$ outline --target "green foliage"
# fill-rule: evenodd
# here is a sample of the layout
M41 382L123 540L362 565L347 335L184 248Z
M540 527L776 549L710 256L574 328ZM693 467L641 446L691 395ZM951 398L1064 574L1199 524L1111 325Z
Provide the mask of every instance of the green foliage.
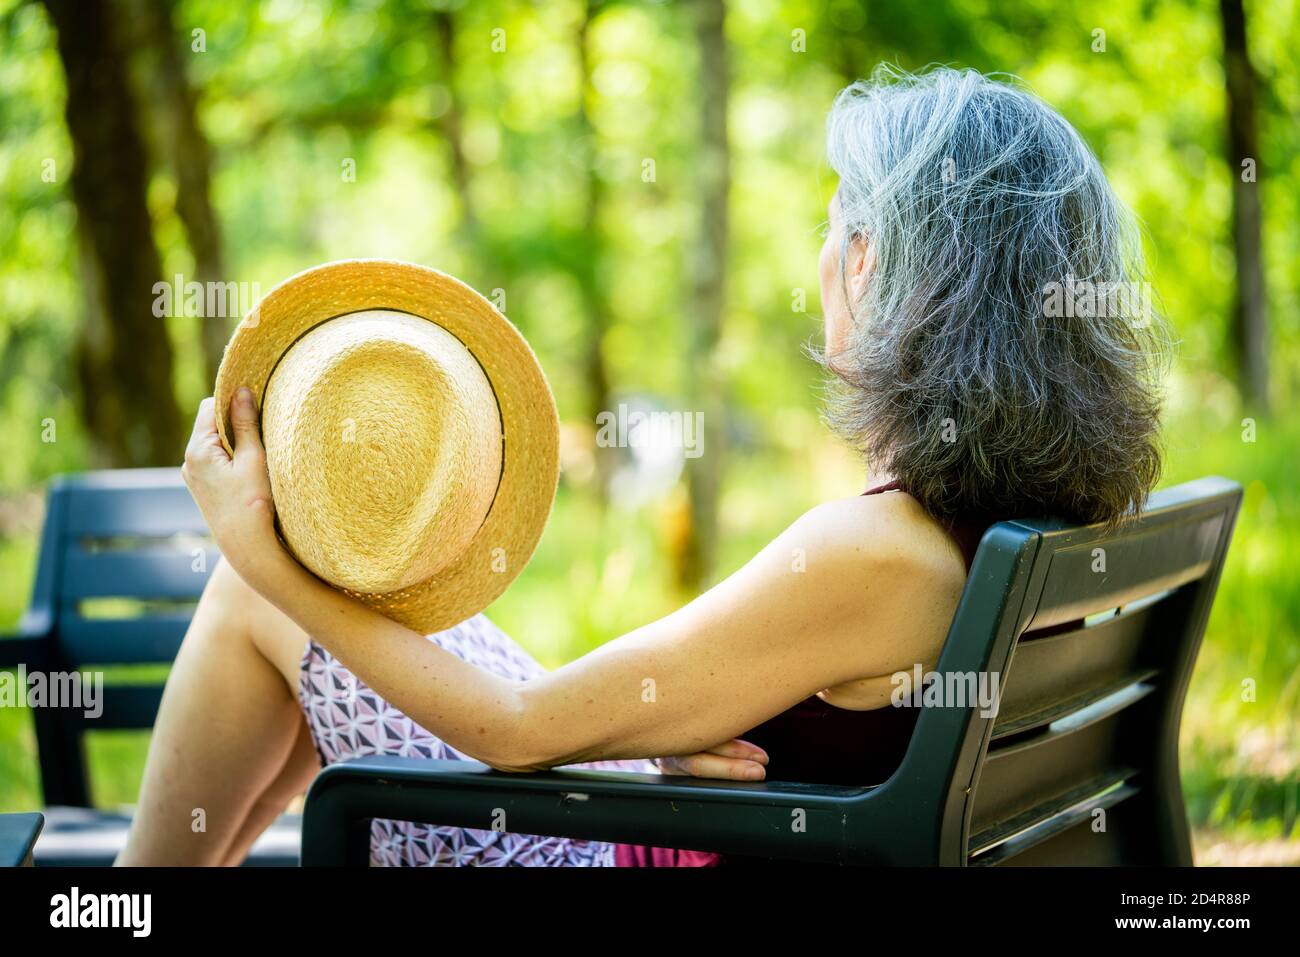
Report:
M1231 475L1246 488L1243 506L1185 708L1182 729L1182 751L1191 818L1218 828L1248 827L1252 833L1300 840L1300 730L1295 719L1300 710L1300 521L1300 483L1296 482L1295 450L1300 449L1300 427L1286 417L1262 425L1253 442L1244 441L1240 417L1209 413L1202 405L1193 421L1176 412L1171 429L1169 480L1181 481L1208 474Z
M723 572L730 571L814 502L859 491L861 472L816 421L819 375L799 347L819 336L816 257L825 204L836 184L820 158L824 115L836 90L884 58L914 68L935 61L1017 73L1077 125L1145 224L1156 286L1181 343L1171 387L1168 480L1223 473L1247 486L1246 504L1188 703L1184 734L1185 777L1196 822L1278 836L1296 835L1300 623L1300 484L1294 478L1300 431L1287 413L1259 423L1257 442L1244 444L1226 337L1232 298L1231 167L1224 157L1224 95L1216 4L1142 0L892 3L738 0L729 6L732 249L720 361L733 420L722 506ZM696 57L688 6L653 2L597 3L587 33L589 80L578 48L583 3L488 3L180 0L177 27L204 30L206 52L184 55L214 159L213 199L222 222L229 279L269 288L298 270L335 258L383 256L427 263L460 275L484 291L505 290L507 312L531 340L554 386L569 439L588 442L586 275L609 311L603 353L614 388L654 393L681 405L689 239L693 224L697 132ZM73 152L62 122L63 77L40 4L0 0L0 483L0 504L60 473L89 465L77 411L76 346L84 318L73 205L66 185ZM676 607L667 558L683 508L681 490L637 511L602 510L577 469L571 469L536 561L491 613L550 667ZM1299 17L1293 0L1261 0L1249 6L1252 52L1261 78L1259 184L1264 212L1275 408L1291 409L1300 391L1300 134ZM0 811L38 804L27 715L0 711ZM34 523L8 520L0 508L0 626L15 621L31 584ZM148 193L165 275L190 274L193 263L177 213L175 175L159 160ZM122 734L91 752L103 804L133 800L144 743ZM176 391L186 409L207 394L196 319L172 319L161 329L177 346ZM435 18L450 9L455 29L452 70L441 56ZM468 190L460 191L445 129L457 117ZM1245 678L1256 681L1256 701L1240 700ZM506 52L492 51L493 31L504 30ZM41 441L46 420L55 422L57 441ZM355 183L341 175L345 160L355 161Z

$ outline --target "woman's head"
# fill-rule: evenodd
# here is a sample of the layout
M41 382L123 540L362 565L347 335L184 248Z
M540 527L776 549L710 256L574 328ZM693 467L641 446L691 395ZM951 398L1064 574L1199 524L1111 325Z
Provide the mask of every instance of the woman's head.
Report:
M841 92L828 120L828 160L840 178L820 263L821 293L827 328L823 361L842 383L829 414L834 428L864 452L875 470L892 475L937 516L973 511L1056 514L1080 520L1114 522L1141 505L1160 473L1158 374L1164 343L1145 282L1138 231L1089 148L1063 117L1029 93L974 72L939 68L916 76L885 69Z

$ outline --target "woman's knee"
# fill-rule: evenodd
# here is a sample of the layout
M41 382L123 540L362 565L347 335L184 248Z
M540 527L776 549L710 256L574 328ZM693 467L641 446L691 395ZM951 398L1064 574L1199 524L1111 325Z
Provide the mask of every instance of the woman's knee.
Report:
M249 601L254 599L262 600L260 596L240 578L229 563L224 558L219 558L204 588L203 600L225 614L232 616L239 614L246 608Z
M278 670L291 690L296 687L297 673L308 640L305 632L258 592L241 579L228 562L221 559L213 570L205 589L198 613L219 616L221 640L242 639Z

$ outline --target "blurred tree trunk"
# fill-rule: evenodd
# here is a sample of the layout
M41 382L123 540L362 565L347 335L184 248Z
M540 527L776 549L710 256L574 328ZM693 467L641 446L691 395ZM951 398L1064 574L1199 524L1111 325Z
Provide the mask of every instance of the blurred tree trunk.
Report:
M605 187L597 169L599 159L596 131L589 112L589 106L596 96L592 82L593 68L588 34L595 5L594 0L587 0L577 40L582 70L578 117L586 171L586 191L584 217L584 240L588 245L588 254L582 257L579 275L587 324L585 371L588 405L588 423L594 427L601 412L610 410L610 377L604 353L604 345L609 326L609 306L604 283L602 248L599 219L604 200ZM613 458L598 448L595 452L598 497L602 507L607 501Z
M716 554L719 503L725 435L723 384L716 354L722 328L728 252L729 149L727 128L728 70L724 0L692 0L698 61L700 155L696 172L699 216L691 250L687 348L686 352L690 410L702 414L702 455L687 460L689 521L678 562L678 585L687 592L696 592L711 582Z
M437 130L447 144L454 185L461 204L461 222L459 232L469 246L465 253L465 262L472 262L479 237L478 219L471 195L471 177L462 142L463 126L463 109L456 84L455 67L456 23L451 10L434 10L432 14L437 50L443 69L449 99L447 108L437 120Z
M1242 0L1220 0L1224 42L1224 58L1227 101L1227 149L1230 171L1233 176L1233 236L1236 266L1236 286L1231 340L1237 365L1239 386L1247 406L1261 413L1268 412L1268 323L1262 247L1261 208L1258 193L1259 158L1256 113L1256 76L1249 58L1246 22Z
M126 55L106 0L43 0L57 31L57 47L66 75L67 93L65 115L75 157L69 183L77 211L89 308L77 356L83 416L95 463L116 466L178 464L183 443L183 427L172 384L172 350L165 321L153 315L154 285L161 281L161 268L146 200L147 162L126 74Z
M145 0L131 4L143 43L153 53L154 83L166 150L177 179L176 211L183 225L194 260L194 280L204 284L226 282L220 226L211 201L211 150L197 120L197 96L187 76L174 16L175 0ZM208 382L214 383L223 352L236 316L200 316L200 339Z

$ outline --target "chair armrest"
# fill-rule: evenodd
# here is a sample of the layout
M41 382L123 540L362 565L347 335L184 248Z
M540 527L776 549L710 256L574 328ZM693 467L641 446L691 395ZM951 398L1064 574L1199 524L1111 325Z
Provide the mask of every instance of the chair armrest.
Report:
M39 813L0 814L0 867L32 866L32 850L44 825L44 816Z
M370 821L377 818L489 830L502 827L512 833L545 835L843 864L850 850L845 845L845 824L849 811L867 815L872 789L787 783L747 783L625 772L562 770L534 773L503 773L476 762L368 756L329 766L317 776L309 791L304 812L302 855L303 866L366 866L369 856Z

